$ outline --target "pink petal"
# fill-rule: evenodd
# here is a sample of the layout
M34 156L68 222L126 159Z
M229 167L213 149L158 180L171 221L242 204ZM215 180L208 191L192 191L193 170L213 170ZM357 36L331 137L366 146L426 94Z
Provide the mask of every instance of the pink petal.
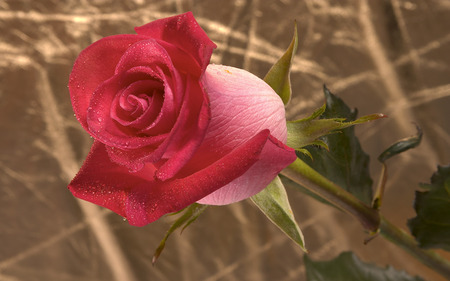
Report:
M209 63L212 52L216 46L198 24L190 11L188 13L153 21L140 27L136 27L135 30L137 34L148 36L173 45L177 47L193 57L203 72Z
M163 215L186 207L242 175L260 159L261 151L279 149L279 143L274 142L267 131L262 131L247 142L217 161L212 165L189 176L182 178L164 181L160 181L149 178L155 168L151 165L146 165L144 169L136 173L130 173L127 168L118 165L109 161L108 155L103 144L95 141L87 158L80 171L68 186L71 192L77 197L107 208L127 218L130 224L138 226L143 226L156 220Z
M273 137L269 135L269 141L267 141L256 163L241 176L235 179L223 187L199 200L197 203L211 205L222 205L234 203L250 197L258 193L262 190L277 176L280 171L293 162L296 158L295 150L286 146Z
M269 130L273 138L285 144L287 137L287 133L284 104L277 94L265 82L254 75L244 70L226 66L216 65L209 65L202 80L204 87L210 98L211 120L207 134L192 164L188 164L190 169L198 169L203 165L207 165L211 161L228 153L263 130ZM232 203L252 196L267 186L278 172L296 159L294 150L284 146L279 152L278 156L269 150L264 150L260 161L250 170L240 178L199 201L201 203L219 205Z
M86 116L92 94L100 84L114 75L114 71L118 62L125 51L129 46L138 41L148 39L144 36L127 34L128 35L116 35L103 38L89 46L80 53L74 64L69 80L69 89L71 97L73 109L77 118L83 127L87 130L87 125Z

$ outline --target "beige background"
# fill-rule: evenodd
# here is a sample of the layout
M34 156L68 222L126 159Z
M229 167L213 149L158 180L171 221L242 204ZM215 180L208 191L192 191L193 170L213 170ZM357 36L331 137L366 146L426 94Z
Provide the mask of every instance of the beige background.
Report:
M321 88L323 83L363 114L383 112L391 118L357 128L363 147L375 158L383 149L396 140L414 133L413 121L421 125L425 134L423 144L417 149L390 161L390 177L383 213L404 227L406 219L413 216L412 202L418 182L427 182L437 165L450 163L450 109L450 2L445 0L378 1L284 0L274 1L252 0L214 1L176 0L159 1L143 0L115 1L109 0L0 0L0 242L0 280L86 280L207 280L305 280L301 251L285 237L248 201L224 207L209 208L201 218L180 236L173 235L156 267L151 266L152 254L169 225L170 219L164 219L142 228L131 227L118 216L106 210L75 200L65 187L78 170L90 147L91 140L74 119L66 85L73 61L79 52L91 43L105 36L120 33L133 33L133 27L155 19L191 10L218 48L212 57L213 62L244 68L262 77L289 44L292 34L294 18L298 21L300 40L292 74L294 97L288 111L290 117L306 115L323 102ZM329 259L346 250L354 250L362 259L384 266L389 263L412 274L420 274L428 280L443 280L410 258L402 251L379 237L366 246L361 243L366 236L360 226L348 216L318 203L289 187L293 208L305 235L307 245L313 259ZM374 161L371 168L375 179L380 167Z

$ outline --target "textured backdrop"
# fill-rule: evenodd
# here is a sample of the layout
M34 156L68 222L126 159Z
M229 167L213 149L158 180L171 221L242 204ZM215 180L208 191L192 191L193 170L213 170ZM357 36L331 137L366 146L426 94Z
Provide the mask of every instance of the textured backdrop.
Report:
M422 126L426 137L420 147L390 161L390 178L382 212L403 227L407 219L413 216L412 202L418 182L427 182L437 165L450 163L450 3L445 0L378 1L284 0L275 1L249 0L218 1L174 0L155 1L147 0L118 1L108 0L0 0L0 263L0 280L82 280L86 281L185 280L305 280L301 250L285 237L248 201L228 206L210 208L180 236L174 235L156 266L151 266L151 255L171 222L167 218L142 228L131 227L118 216L106 210L75 200L65 186L78 170L88 151L92 141L74 118L66 85L73 62L79 52L91 43L105 36L120 33L133 33L133 28L155 19L191 10L218 48L213 55L213 62L244 68L262 77L288 45L292 36L294 18L299 23L299 49L292 73L294 98L288 110L289 117L304 116L323 103L321 88L324 83L353 107L357 107L362 115L381 111L391 117L357 128L363 147L374 158L395 140L415 133L414 121ZM362 242L366 236L359 224L346 215L288 188L291 201L313 259L331 259L346 250L353 250L364 260L384 266L389 263L413 275L418 274L429 280L443 280L410 258L395 246L379 238L364 246ZM374 161L371 166L372 175L376 179L380 168Z

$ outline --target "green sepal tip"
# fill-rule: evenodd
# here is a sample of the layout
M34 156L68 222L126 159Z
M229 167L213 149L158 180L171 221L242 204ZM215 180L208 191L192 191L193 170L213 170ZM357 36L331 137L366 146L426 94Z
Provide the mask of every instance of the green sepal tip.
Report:
M283 102L285 106L288 104L291 98L291 92L290 72L294 57L297 51L298 41L298 37L297 24L295 21L294 28L294 35L292 40L287 50L282 56L271 68L264 78L264 80L267 84L271 86L274 91L279 95Z

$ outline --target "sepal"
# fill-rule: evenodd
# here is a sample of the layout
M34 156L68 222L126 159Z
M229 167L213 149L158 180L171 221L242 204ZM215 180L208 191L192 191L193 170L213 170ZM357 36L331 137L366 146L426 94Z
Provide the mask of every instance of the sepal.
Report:
M176 215L182 213L180 217L173 223L160 243L154 254L152 259L152 263L155 264L158 258L161 254L165 247L166 242L170 235L176 230L181 227L181 232L199 217L204 210L209 206L195 203L178 212L173 213L172 215Z
M296 51L297 51L298 41L297 23L295 21L294 30L294 35L289 47L279 60L274 64L264 78L264 81L272 87L275 92L279 95L283 102L285 106L288 104L291 98L291 92L290 71Z
M320 140L319 138L337 131L354 125L361 124L371 121L386 117L384 114L378 113L364 116L357 119L347 121L347 118L324 118L323 114L326 109L326 103L324 105L312 113L311 116L299 120L289 121L287 123L288 134L287 145L297 150L309 145L318 145L327 148L327 144ZM332 95L325 86L324 91L326 96Z
M306 251L303 235L295 219L288 200L288 197L281 179L277 176L266 188L257 194L251 197L252 200L255 204L267 217L273 223L291 239L303 249L301 250Z

